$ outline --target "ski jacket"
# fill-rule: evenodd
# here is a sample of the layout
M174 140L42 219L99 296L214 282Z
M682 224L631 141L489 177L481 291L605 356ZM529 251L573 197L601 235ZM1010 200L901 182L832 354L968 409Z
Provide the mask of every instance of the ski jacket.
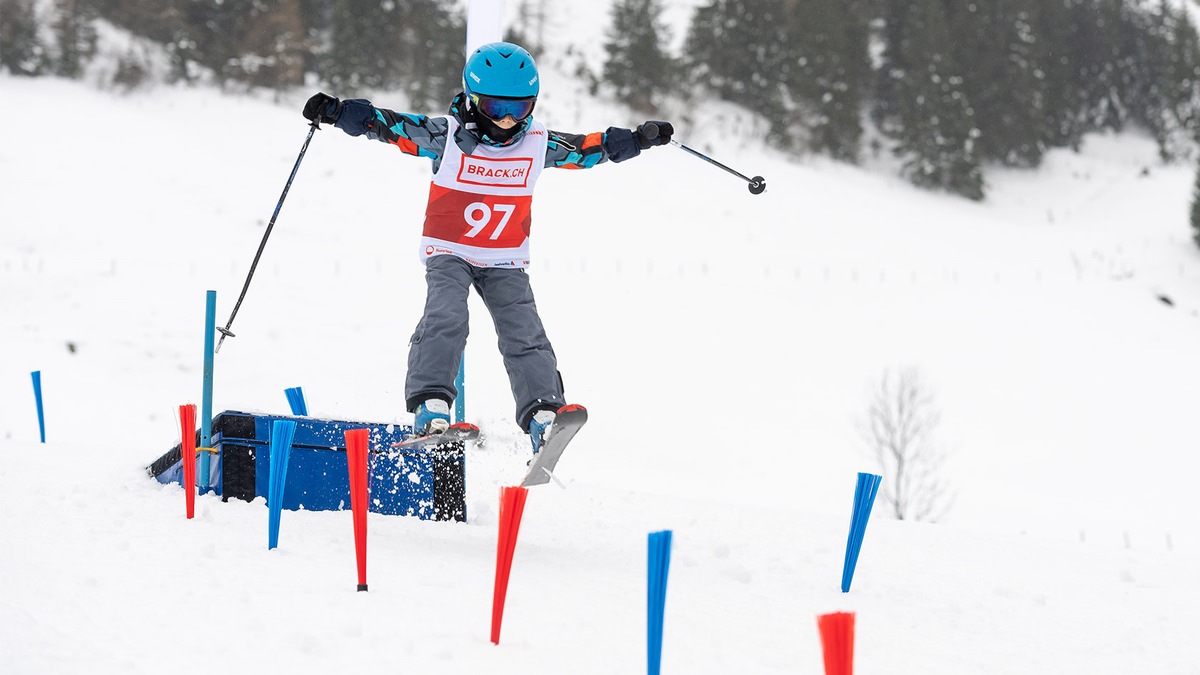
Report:
M434 117L397 112L373 106L368 100L356 99L344 100L335 126L352 136L360 136L394 145L406 154L431 159L433 172L421 249L422 260L441 254L455 255L478 267L527 267L530 205L537 176L543 168L588 169L607 161L620 162L637 156L641 151L632 130L612 127L604 132L577 134L549 130L532 118L525 132L502 146L481 141L466 110L464 94L457 95L447 116ZM523 174L514 178L496 167L503 165L526 167ZM479 176L488 176L489 180L475 180Z

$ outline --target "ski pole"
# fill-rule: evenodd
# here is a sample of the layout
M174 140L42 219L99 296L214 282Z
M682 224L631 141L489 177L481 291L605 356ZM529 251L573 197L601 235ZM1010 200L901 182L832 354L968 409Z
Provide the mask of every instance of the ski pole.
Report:
M763 193L766 188L765 179L761 176L749 177L673 139L669 143L694 156L706 161L747 182L749 191L755 195ZM658 136L658 125L651 122L643 126L643 133L649 138L654 138Z
M287 181L254 257L244 284L227 323L224 327L216 327L221 336L213 353L219 352L221 345L226 337L235 337L230 328L243 301L270 234L273 228L284 201L287 195L315 131L319 129L318 119L313 119L306 138Z

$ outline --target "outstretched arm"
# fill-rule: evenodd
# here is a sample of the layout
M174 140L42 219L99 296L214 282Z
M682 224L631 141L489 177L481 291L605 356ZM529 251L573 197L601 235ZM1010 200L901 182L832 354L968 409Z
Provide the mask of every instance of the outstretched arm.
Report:
M439 160L444 152L448 126L446 118L401 113L373 106L367 99L338 100L320 92L310 98L304 109L304 116L310 120L318 118L321 122L332 124L352 136L361 136L395 145L407 154Z
M549 168L583 169L590 168L610 160L618 163L639 155L641 150L668 143L673 133L673 126L667 122L654 122L658 129L657 136L645 132L647 124L640 125L637 130L611 127L606 131L589 134L574 134L548 130L547 156L545 166Z

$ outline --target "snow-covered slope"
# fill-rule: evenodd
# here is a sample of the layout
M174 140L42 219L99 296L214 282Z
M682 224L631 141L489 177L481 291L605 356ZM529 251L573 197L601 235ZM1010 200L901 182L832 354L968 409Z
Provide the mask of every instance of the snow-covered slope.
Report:
M1055 151L1038 172L989 172L990 198L981 204L914 190L897 177L817 159L789 160L704 128L684 130L681 139L770 184L758 198L731 177L673 148L658 149L624 165L545 174L536 208L532 281L572 399L588 405L593 417L558 467L566 491L551 485L531 493L516 555L501 647L487 644L498 488L518 480L526 455L485 309L473 303L467 405L489 440L468 459L469 524L450 525L371 517L370 594L354 594L352 533L348 513L285 513L280 550L266 552L266 508L201 497L197 521L184 522L181 491L146 480L141 468L176 442L175 407L200 396L204 290L218 291L218 322L226 318L306 133L299 91L278 105L204 91L161 88L119 98L73 83L0 77L0 90L47 117L0 128L0 453L0 649L10 672L230 672L627 673L644 668L645 533L671 527L677 540L668 594L664 672L820 672L815 615L844 608L859 612L859 672L1197 673L1198 525L1190 484L1198 469L1194 410L1200 387L1200 259L1186 221L1192 169L1156 165L1152 142L1133 136L1090 138L1079 155ZM416 245L428 178L427 163L327 128L315 136L216 369L215 409L286 411L285 387L303 385L315 416L405 422L402 387L407 340L424 302ZM850 595L837 589L855 472L875 470L855 430L882 371L914 365L935 389L956 503L943 526L894 522L877 506ZM607 102L551 96L538 111L550 127L585 132L637 121ZM29 377L42 371L50 444L39 446ZM550 72L547 88L572 90L567 75ZM749 426L773 430L752 440L739 433Z

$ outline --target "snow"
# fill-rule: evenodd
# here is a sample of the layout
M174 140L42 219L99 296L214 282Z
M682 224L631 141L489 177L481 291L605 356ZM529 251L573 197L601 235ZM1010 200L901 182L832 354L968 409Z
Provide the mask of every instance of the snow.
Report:
M675 531L665 622L663 673L821 673L817 614L856 611L858 673L1199 674L1200 532L1193 486L1200 465L1195 426L1200 377L1200 257L1187 222L1193 168L1157 164L1152 141L1134 134L1089 137L1079 154L1056 150L1039 171L988 170L989 198L982 204L914 189L869 158L862 169L813 157L792 161L694 122L679 139L769 184L757 198L735 179L671 147L627 163L583 172L545 172L536 206L531 279L572 400L587 404L592 418L559 464L556 484L531 489L516 550L500 646L488 643L500 487L518 482L527 456L486 310L473 299L466 405L488 440L467 457L468 524L435 523L371 514L367 593L356 593L352 526L349 512L284 512L278 550L268 551L265 505L198 497L196 520L185 521L181 488L152 481L143 468L177 441L176 406L200 399L205 290L217 290L219 323L225 322L307 131L299 91L278 102L166 86L118 97L83 84L0 76L0 90L24 112L0 130L0 405L0 672L23 674L200 672L631 673L645 668L646 534ZM327 128L316 133L216 367L215 408L286 413L285 388L302 385L314 417L407 423L402 388L408 337L422 310L424 282L416 251L429 163ZM856 431L880 374L912 365L934 386L956 504L939 525L895 521L876 503L850 594L838 588L856 472L877 470ZM584 132L637 120L604 100L572 101L576 84L551 71L543 120L552 128ZM38 441L29 372L42 371L48 443Z

